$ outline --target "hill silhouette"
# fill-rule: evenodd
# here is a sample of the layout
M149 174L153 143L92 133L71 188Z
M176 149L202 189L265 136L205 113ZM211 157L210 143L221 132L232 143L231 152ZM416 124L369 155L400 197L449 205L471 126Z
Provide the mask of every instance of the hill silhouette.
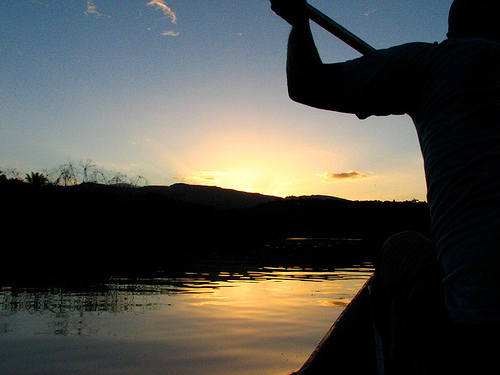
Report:
M2 258L5 265L3 275L24 274L80 275L129 270L173 267L194 259L257 260L294 264L316 260L321 264L332 252L332 241L336 241L337 258L341 249L351 251L361 243L368 244L372 253L388 236L403 230L416 230L427 235L430 224L428 209L425 203L406 202L350 201L332 197L314 196L282 198L213 187L178 184L169 187L153 186L138 188L92 184L88 183L74 186L36 186L14 181L0 182L0 202L4 222ZM316 240L289 243L288 238L313 238ZM337 239L354 239L363 241L346 241Z
M190 185L182 183L178 183L170 186L148 186L141 188L142 192L146 194L154 192L166 197L173 198L184 202L208 206L225 209L235 209L248 208L256 205L281 199L277 197L264 195L256 193L251 193L211 186Z

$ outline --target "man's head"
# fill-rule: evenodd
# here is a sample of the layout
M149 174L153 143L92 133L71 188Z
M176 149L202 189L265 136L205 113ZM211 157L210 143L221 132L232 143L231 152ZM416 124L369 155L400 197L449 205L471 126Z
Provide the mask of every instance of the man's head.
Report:
M456 37L461 38L486 38L500 40L500 0L454 0L450 10L449 19L449 27L448 38Z

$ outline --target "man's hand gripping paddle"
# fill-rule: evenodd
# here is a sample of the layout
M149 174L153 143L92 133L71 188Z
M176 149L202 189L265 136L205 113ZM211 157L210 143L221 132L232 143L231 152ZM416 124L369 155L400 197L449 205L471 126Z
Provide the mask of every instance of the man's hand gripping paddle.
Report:
M307 12L307 17L362 54L366 54L375 50L374 48L362 40L326 15L309 4L304 0L271 0L272 5L272 9L286 21L291 24L297 14L303 14L304 11Z

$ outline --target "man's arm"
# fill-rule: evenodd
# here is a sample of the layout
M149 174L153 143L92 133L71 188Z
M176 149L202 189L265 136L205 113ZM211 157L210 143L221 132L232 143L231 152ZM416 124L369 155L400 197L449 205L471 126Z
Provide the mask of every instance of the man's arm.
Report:
M292 24L292 30L288 41L287 72L288 91L291 99L300 103L322 109L345 111L341 102L340 84L342 76L342 64L323 64L315 44L310 25L306 7L306 0L271 0L273 10L288 22Z

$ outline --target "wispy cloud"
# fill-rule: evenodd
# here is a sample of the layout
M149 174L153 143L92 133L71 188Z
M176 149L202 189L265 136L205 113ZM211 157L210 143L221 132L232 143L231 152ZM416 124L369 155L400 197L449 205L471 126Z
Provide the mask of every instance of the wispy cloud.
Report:
M191 176L176 176L173 178L183 181L187 182L210 183L218 182L222 176L227 176L228 174L223 172L213 171L214 172L208 171L200 171L202 172L198 172Z
M167 18L171 19L171 22L175 24L177 21L177 17L175 13L165 4L163 0L151 0L145 5L148 6L154 6L156 10L161 10Z
M376 12L380 9L377 8L376 9L372 9L365 12L364 15L367 17L371 16L371 14Z
M84 13L88 16L93 14L94 15L98 17L105 16L105 17L109 17L109 16L99 13L96 6L93 1L94 0L87 0L87 7L85 12Z
M177 22L177 16L175 12L169 7L165 4L164 0L151 0L145 5L148 6L152 6L157 10L161 11L164 14L165 18L170 19L171 23L176 24ZM180 33L173 30L166 30L161 32L161 35L166 36L170 36L174 37L179 35Z
M165 31L161 32L161 35L166 36L174 36L174 37L179 35L181 33L177 32L173 31L174 30L168 30L170 31Z
M48 8L49 6L50 5L46 3L38 0L30 0L31 3L38 4L44 6Z
M356 180L361 179L369 177L368 176L358 172L354 171L349 171L351 172L335 173L323 173L318 175L322 177L323 177L325 183L329 183L333 182L351 180Z

